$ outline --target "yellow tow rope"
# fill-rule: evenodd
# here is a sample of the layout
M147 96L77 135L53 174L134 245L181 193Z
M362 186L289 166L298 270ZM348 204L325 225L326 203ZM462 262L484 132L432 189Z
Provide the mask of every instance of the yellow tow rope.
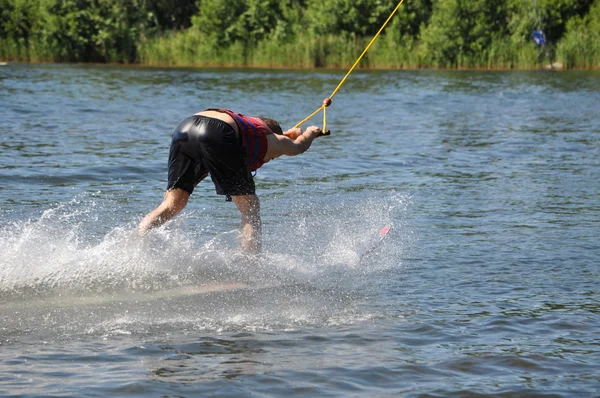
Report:
M364 50L343 78L335 89L330 96L324 99L322 105L318 109L301 121L294 126L295 129L300 126L310 119L323 109L323 127L322 129L325 135L326 133L326 126L327 122L326 115L326 108L331 105L332 99L337 93L348 77L353 71L366 53L375 41L397 11L405 0L401 0L375 35L368 44Z

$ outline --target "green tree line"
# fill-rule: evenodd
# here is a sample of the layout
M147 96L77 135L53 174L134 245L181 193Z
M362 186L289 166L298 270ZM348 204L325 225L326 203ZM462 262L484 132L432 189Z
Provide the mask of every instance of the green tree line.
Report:
M353 63L396 6L396 0L28 0L0 0L0 60L30 62L101 62L164 65L289 67L348 67ZM359 66L366 68L534 68L559 63L568 68L600 68L600 0L406 0ZM547 43L539 47L532 39L533 29L542 29Z

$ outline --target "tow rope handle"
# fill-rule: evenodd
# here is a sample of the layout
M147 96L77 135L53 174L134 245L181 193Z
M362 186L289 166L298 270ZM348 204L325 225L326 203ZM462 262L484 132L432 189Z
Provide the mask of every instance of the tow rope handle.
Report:
M308 120L317 113L323 109L323 127L321 132L318 137L324 136L328 136L332 133L325 127L327 126L326 113L326 108L332 104L331 98L328 97L323 100L323 105L312 114L306 118L301 122L295 125L293 128L298 128L302 124ZM292 139L295 139L300 136L298 135L288 137Z

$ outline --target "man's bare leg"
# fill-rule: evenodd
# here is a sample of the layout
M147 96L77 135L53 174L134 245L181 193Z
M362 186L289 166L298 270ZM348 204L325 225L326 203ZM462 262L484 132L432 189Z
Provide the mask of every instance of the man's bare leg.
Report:
M168 221L180 212L187 204L190 194L179 188L167 190L164 196L163 201L158 207L145 216L138 226L138 234L144 234L150 229L161 225Z
M245 252L256 254L260 252L262 244L262 229L260 213L260 203L258 197L255 195L243 195L239 196L232 196L232 199L237 206L241 214L242 220L242 248Z

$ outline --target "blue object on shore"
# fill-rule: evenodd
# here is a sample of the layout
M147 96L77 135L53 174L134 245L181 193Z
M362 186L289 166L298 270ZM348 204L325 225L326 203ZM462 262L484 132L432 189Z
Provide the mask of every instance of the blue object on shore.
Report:
M538 46L545 45L546 43L545 37L543 32L540 30L533 30L533 37L534 41Z

